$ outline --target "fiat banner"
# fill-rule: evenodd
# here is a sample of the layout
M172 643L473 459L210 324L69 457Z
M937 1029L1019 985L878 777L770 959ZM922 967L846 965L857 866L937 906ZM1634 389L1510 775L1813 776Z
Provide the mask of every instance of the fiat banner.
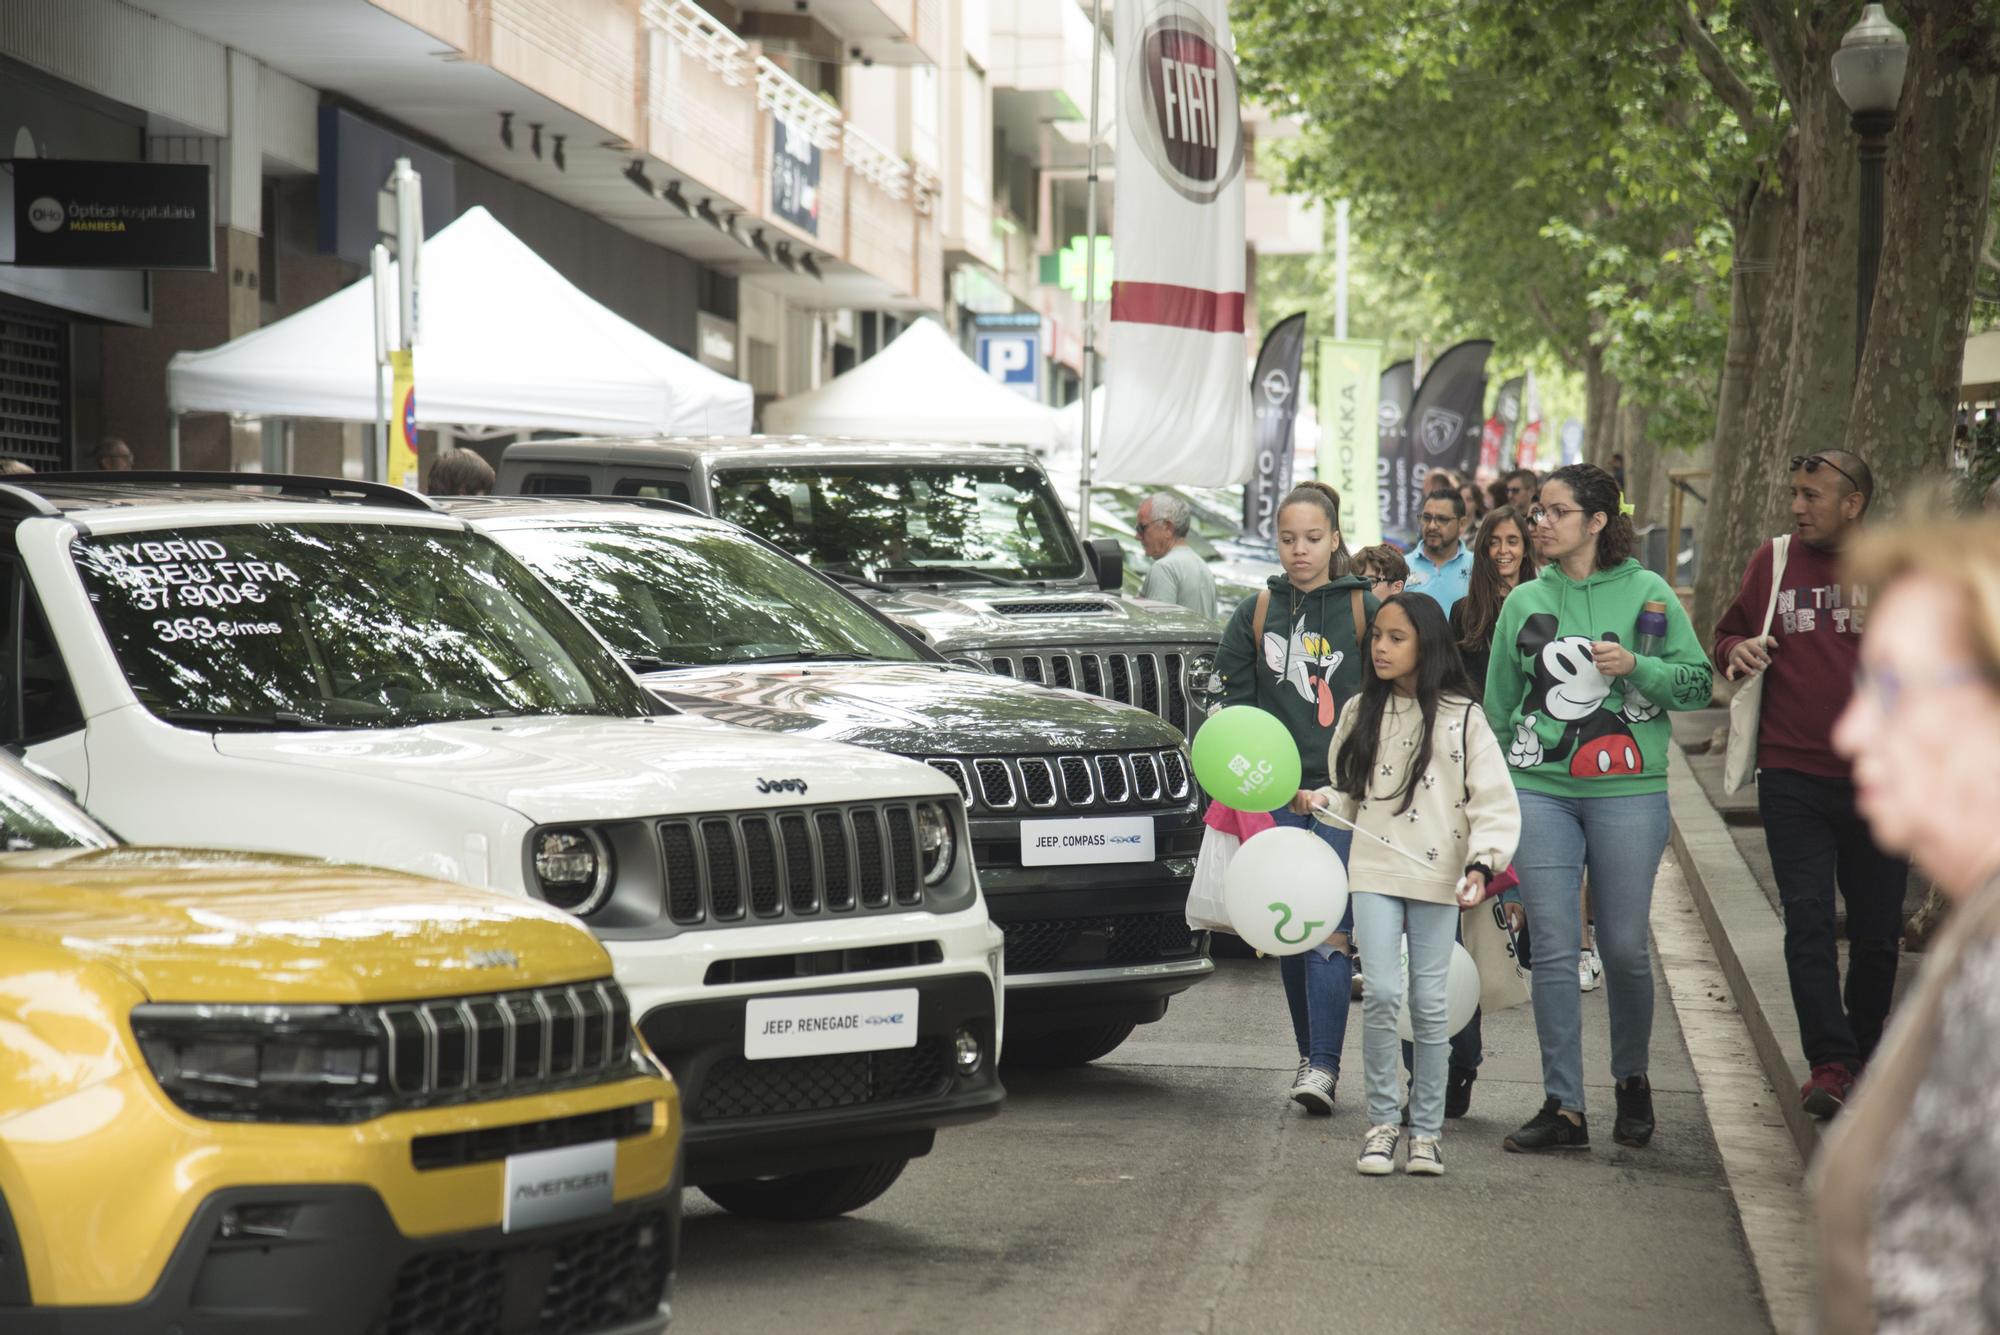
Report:
M1295 422L1298 406L1306 316L1302 312L1277 322L1266 336L1252 378L1255 457L1253 475L1245 487L1243 535L1265 542L1274 540L1276 505L1292 484L1295 454Z
M1106 480L1220 486L1248 480L1254 464L1250 383L1246 376L1244 142L1225 0L1119 0L1114 19L1118 116L1116 220L1117 269L1110 302L1108 400L1096 474Z

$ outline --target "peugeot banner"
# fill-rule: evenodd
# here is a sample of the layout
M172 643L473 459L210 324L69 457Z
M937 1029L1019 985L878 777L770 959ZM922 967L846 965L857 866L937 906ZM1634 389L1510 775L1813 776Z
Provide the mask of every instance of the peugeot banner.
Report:
M1412 483L1420 489L1425 471L1440 467L1469 474L1477 463L1482 424L1480 414L1485 401L1485 364L1493 346L1491 340L1467 340L1447 349L1426 373L1413 398L1410 421L1416 475ZM1420 513L1421 497L1418 493L1411 509Z
M1280 498L1291 487L1295 453L1295 428L1306 317L1302 312L1277 322L1266 336L1251 380L1255 449L1255 471L1245 487L1243 535L1265 542L1275 541L1275 509Z
M1318 479L1332 485L1341 496L1343 536L1351 550L1381 542L1382 516L1376 497L1378 491L1379 399L1384 379L1379 373L1381 346L1376 342L1320 340L1315 376L1320 435L1317 451Z
M1121 0L1114 12L1118 135L1115 160L1117 268L1110 299L1108 396L1097 473L1107 480L1225 486L1248 480L1254 463L1249 385L1246 381L1244 141L1225 0Z
M1407 423L1414 390L1414 363L1405 360L1393 364L1381 373L1377 413L1377 484L1380 532L1405 546L1415 543L1419 508L1412 506L1414 457Z

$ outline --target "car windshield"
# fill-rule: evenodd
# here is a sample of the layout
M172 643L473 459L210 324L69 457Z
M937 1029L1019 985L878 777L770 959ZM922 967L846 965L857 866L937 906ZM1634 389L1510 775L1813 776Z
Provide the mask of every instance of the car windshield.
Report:
M646 522L589 521L498 530L494 536L548 582L635 667L712 665L755 660L840 657L918 661L921 656L869 612L797 564L740 533L713 527L672 527Z
M881 464L766 466L720 470L711 478L719 516L749 528L822 569L875 578L918 575L951 579L954 571L1016 579L1074 578L1083 575L1083 559L1060 504L1038 468L1020 465Z
M556 714L639 716L656 711L649 697L562 601L492 540L463 530L375 523L278 524L260 523L78 538L71 550L100 623L130 684L144 707L170 722L206 728L388 727L509 715Z
M40 849L111 847L117 840L53 788L11 762L0 762L0 851L13 852Z

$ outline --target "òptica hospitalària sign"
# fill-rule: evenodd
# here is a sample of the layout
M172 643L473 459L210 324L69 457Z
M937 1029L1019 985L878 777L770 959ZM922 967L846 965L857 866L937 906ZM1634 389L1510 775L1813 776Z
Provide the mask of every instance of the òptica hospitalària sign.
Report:
M16 158L7 164L13 177L15 254L12 262L18 266L111 269L187 269L208 271L214 269L214 229L209 166L200 164Z

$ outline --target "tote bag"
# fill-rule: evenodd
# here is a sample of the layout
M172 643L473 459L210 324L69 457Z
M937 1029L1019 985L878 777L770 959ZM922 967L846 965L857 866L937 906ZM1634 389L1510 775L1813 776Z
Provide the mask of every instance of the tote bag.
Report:
M1234 933L1226 908L1225 889L1227 867L1241 843L1237 836L1211 827L1205 827L1186 906L1186 920L1189 928Z
M1756 773L1761 705L1766 669L1741 684L1730 701L1727 745L1723 781L1724 793L1735 793L1751 782ZM1760 638L1769 636L1779 595L1780 582L1787 564L1790 536L1784 535L1773 539L1771 590Z
M1493 897L1462 913L1460 926L1463 943L1478 969L1481 990L1480 1005L1487 1014L1525 1004L1531 996L1531 974L1518 958L1513 936L1506 926L1503 904Z

